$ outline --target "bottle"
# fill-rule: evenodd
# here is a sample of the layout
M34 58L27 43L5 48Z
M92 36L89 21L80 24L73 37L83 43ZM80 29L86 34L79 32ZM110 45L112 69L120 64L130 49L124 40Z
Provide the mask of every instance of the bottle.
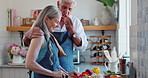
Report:
M94 21L94 25L99 25L98 21L97 16L95 16Z
M94 48L93 46L93 50L99 50L99 46L95 46Z
M109 39L103 39L105 40L101 39L100 38L100 43L104 43L109 42Z
M21 17L20 16L16 16L15 18L16 22L15 21L15 26L21 26Z
M109 49L111 47L107 44L105 45L103 45L103 49Z
M99 46L99 50L102 50L103 48L103 46Z
M99 52L97 52L93 54L94 57L99 56Z
M26 17L26 24L31 24L29 20L29 17Z

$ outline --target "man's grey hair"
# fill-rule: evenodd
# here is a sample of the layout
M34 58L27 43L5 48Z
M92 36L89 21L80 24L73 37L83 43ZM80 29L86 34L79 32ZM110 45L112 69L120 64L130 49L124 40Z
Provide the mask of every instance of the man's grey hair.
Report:
M58 0L60 3L63 2L75 3L76 3L76 0Z

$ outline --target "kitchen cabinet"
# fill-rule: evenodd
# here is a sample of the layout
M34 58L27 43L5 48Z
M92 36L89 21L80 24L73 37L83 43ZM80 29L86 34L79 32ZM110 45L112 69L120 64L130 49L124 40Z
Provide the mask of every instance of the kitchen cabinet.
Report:
M0 65L0 78L29 78L29 76L28 71L30 70L26 69L24 65L13 65L3 64L5 65Z

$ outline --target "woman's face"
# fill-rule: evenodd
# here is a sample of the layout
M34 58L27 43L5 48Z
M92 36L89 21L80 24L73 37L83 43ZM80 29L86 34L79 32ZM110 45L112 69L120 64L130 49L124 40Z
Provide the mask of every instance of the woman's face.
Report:
M57 15L55 18L51 19L49 19L48 15L46 21L46 22L48 29L50 32L54 32L54 28L58 27L58 25L61 19L61 16Z

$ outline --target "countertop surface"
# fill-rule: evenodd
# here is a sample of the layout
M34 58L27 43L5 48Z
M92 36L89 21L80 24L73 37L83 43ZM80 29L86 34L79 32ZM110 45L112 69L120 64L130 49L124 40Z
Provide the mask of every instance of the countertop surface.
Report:
M25 64L24 63L22 64L17 64L7 63L9 64L4 64L0 65L0 68L25 68Z

